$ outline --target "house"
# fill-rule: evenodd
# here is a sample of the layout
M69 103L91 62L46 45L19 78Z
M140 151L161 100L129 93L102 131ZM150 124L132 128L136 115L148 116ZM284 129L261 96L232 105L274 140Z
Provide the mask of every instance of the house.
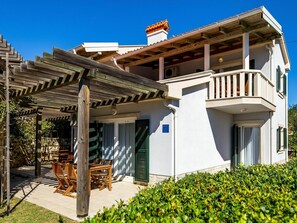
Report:
M152 99L102 107L92 110L90 114L90 156L112 159L114 175L130 180L152 183L170 177L177 178L196 171L215 171L228 169L241 163L245 165L280 163L287 161L287 145L288 73L290 69L290 63L281 25L273 17L265 7L260 7L167 39L169 24L167 20L148 26L146 30L148 41L147 46L135 46L127 47L120 53L118 43L86 43L76 48L76 54L95 59L121 69L167 85L169 90L165 99L156 97ZM109 47L104 50L104 45Z

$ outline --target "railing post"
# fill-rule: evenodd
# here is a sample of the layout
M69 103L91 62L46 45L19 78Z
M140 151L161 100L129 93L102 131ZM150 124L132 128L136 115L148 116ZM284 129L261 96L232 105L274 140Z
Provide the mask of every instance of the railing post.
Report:
M227 75L227 98L230 98L231 96L231 79L230 75Z
M254 81L255 91L255 96L261 97L261 75L258 71L255 75Z
M216 83L216 94L215 98L217 99L220 98L220 79L218 76L216 79L215 77Z
M253 73L248 73L248 96L253 96L252 89L252 79Z
M209 89L209 99L214 99L214 78L212 77L210 78Z
M225 98L225 76L221 76L221 98Z
M245 74L246 73L242 72L240 74L240 96L244 96L245 94Z
M235 74L232 75L233 79L233 97L237 97L237 75Z

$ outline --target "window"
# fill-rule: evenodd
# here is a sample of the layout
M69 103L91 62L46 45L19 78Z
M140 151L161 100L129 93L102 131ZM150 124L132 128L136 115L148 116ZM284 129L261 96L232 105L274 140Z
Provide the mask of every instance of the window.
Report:
M284 96L286 96L287 92L287 76L284 72L283 74L279 65L276 70L276 74L277 76L276 81L277 79L276 84L276 88L277 92L283 95Z
M287 149L287 128L279 127L278 127L277 132L277 152L283 151L283 150Z

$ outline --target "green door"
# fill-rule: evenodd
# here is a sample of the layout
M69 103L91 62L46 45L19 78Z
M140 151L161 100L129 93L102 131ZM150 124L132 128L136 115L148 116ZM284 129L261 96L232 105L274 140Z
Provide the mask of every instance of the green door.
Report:
M149 181L149 120L137 120L135 124L135 179L136 181L147 182Z

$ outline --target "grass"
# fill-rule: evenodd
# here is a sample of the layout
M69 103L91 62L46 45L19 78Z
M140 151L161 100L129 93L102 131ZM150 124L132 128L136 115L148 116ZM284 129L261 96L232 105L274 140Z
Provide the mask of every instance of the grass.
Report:
M0 222L19 223L53 223L57 222L70 223L76 223L77 221L72 220L46 209L26 201L23 201L18 205L14 208L14 206L21 200L17 198L13 198L11 201L11 209L13 209L12 213L9 216L5 215L6 209L6 207L2 208L0 208Z

